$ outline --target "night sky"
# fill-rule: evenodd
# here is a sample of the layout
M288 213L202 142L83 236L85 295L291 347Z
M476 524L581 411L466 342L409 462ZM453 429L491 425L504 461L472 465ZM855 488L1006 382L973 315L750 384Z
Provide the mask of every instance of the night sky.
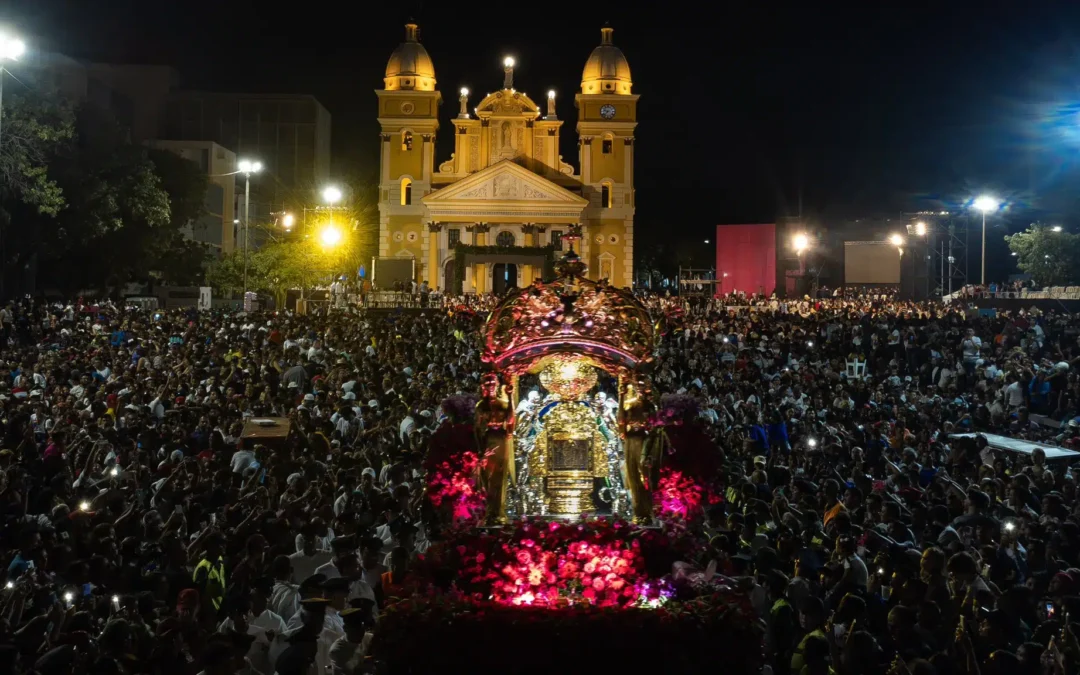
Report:
M34 46L98 61L173 64L188 88L314 94L332 113L335 171L375 169L377 158L376 97L388 56L403 37L403 23L411 16L418 22L443 95L444 133L457 110L456 93L462 85L472 89L471 104L500 85L502 55L516 57L515 85L539 101L549 87L559 91L558 114L564 121L563 156L577 167L573 98L583 66L606 20L615 28L614 41L627 55L640 101L636 151L639 238L674 231L691 240L705 239L717 223L766 222L800 213L824 223L844 217L901 213L926 206L954 208L980 191L990 191L1012 202L999 226L1017 230L1039 217L1079 225L1077 153L1080 148L1080 7L1066 2L892 3L888 9L853 3L731 3L734 7L649 3L650 12L621 10L622 3L403 3L390 10L354 3L186 2L9 0L0 12ZM437 161L448 159L453 138L441 134Z

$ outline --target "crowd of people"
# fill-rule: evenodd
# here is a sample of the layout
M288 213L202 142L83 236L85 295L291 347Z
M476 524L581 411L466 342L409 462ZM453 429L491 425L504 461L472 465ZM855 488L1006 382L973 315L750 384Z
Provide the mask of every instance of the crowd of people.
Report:
M6 577L0 595L0 673L348 674L368 672L367 652L385 605L410 592L410 569L440 534L425 519L421 462L447 395L478 391L482 373L477 322L493 299L479 299L460 311L366 312L345 307L316 315L144 310L21 302L0 310L0 426L0 508ZM658 349L653 376L657 392L691 395L701 402L701 421L723 451L727 500L707 511L701 554L749 592L764 624L769 667L777 674L940 673L1072 673L1080 663L1075 617L1080 616L1080 514L1071 462L993 449L980 433L999 434L1048 446L1080 447L1080 322L1062 312L980 315L957 306L899 301L888 294L787 301L766 299L730 309L725 302L648 296L642 299L655 313L677 314ZM288 417L294 435L280 447L239 442L245 421Z

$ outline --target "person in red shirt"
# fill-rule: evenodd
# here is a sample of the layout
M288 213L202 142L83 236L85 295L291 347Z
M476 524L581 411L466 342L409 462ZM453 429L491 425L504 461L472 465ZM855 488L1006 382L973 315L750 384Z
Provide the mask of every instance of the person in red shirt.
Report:
M384 597L390 602L407 597L412 594L412 580L408 573L409 552L406 548L399 546L390 551L390 570L382 574L380 580Z

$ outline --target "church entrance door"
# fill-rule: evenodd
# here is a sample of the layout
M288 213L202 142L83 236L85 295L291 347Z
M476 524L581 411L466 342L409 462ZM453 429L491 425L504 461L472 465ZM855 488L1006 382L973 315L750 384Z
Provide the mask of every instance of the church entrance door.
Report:
M509 289L518 287L517 265L509 263L497 263L492 266L492 291L498 295L502 295Z

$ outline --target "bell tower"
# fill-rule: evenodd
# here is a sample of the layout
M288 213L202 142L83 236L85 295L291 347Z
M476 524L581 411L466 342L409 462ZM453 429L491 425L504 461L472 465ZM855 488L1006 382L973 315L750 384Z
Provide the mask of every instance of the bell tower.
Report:
M380 126L380 176L379 209L380 213L379 256L411 257L416 261L417 280L427 278L429 271L423 268L425 250L429 232L423 221L423 209L420 199L431 190L436 134L439 127L438 116L441 94L436 88L435 72L431 58L419 40L419 27L413 22L405 24L405 40L392 53L385 71L384 88L375 92L378 98L378 119Z
M633 231L634 203L633 160L638 96L631 93L632 83L629 65L621 50L613 44L613 28L605 25L601 30L601 44L594 48L584 67L580 92L574 98L578 109L579 163L584 192L590 203L583 216L582 256L588 265L588 277L596 279L607 278L614 286L631 287L633 282Z

